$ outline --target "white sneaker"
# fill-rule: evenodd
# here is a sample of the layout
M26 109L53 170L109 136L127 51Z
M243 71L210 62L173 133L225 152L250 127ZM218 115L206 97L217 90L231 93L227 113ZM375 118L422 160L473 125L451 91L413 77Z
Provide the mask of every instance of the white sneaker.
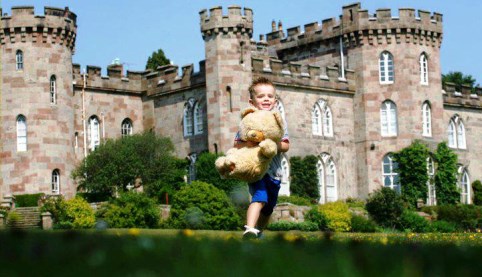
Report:
M243 234L243 239L255 239L257 238L260 231L258 229L244 225L245 229L246 229Z

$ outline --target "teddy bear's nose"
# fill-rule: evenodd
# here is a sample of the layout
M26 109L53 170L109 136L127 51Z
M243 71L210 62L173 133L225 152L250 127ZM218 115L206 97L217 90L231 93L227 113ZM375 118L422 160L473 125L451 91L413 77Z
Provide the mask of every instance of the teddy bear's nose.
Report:
M254 130L250 130L247 135L248 135L248 140L258 142L262 141L264 138L263 133L259 131Z

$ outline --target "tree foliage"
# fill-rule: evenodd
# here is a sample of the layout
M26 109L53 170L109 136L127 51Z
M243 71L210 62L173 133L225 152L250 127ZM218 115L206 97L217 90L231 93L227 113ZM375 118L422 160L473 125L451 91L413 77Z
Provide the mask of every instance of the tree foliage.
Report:
M290 189L292 194L297 196L309 198L317 201L320 197L318 185L318 177L316 165L317 165L318 159L316 156L310 155L303 158L294 156L290 160L291 172L291 180Z
M472 187L474 194L473 201L474 205L478 205L481 206L482 204L482 182L479 180L477 180L472 183Z
M437 164L437 169L435 175L435 186L436 190L437 204L441 205L444 204L454 204L459 202L460 198L460 193L457 187L457 157L455 153L449 148L445 142L441 142L437 147L435 155L435 160Z
M114 140L108 140L87 156L72 173L72 177L78 181L78 189L96 193L108 193L112 194L117 191L126 191L128 184L134 185L138 177L140 177L146 193L151 196L158 196L156 194L161 187L168 186L179 189L184 180L183 177L185 173L182 162L173 156L174 146L168 138L159 137L150 131L145 133L133 135Z
M417 200L420 199L426 200L427 196L427 184L428 180L427 165L427 159L429 156L429 149L419 141L414 141L411 145L394 154L395 160L398 164L397 174L398 173L401 186L401 198L412 208L416 208Z
M476 87L475 86L476 80L470 75L465 75L461 72L457 71L453 72L452 71L447 74L442 74L442 83L444 86L447 82L454 83L456 87L456 89L460 91L462 85L468 85L472 88Z
M170 64L170 60L166 57L162 49L158 49L158 50L153 52L152 54L148 59L146 65L146 69L150 69L155 70L157 69L157 67Z
M391 228L395 228L399 222L401 216L404 210L403 201L398 193L392 189L387 187L384 187L378 190L377 190L370 194L366 204L366 209L373 220L374 220L381 226Z

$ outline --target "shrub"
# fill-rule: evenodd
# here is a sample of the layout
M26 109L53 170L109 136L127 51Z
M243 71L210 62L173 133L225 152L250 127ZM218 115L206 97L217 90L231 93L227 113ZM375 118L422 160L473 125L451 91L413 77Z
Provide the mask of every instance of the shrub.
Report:
M317 224L313 222L308 221L304 222L299 222L281 221L277 221L279 222L270 223L267 227L268 230L275 231L288 231L292 230L309 231L318 231L319 229Z
M339 232L342 231L349 231L351 228L351 214L349 211L347 204L341 201L336 201L314 207L313 209L308 212L308 216L309 220L315 222L322 230L324 226L325 227L330 230ZM316 209L316 212L312 211ZM314 217L314 220L311 219Z
M399 221L398 228L399 229L403 231L407 231L421 233L428 232L430 228L429 221L424 218L416 213L412 211L406 210L404 210L401 216Z
M371 194L367 200L366 208L370 216L381 226L391 228L395 227L402 213L404 208L403 203L399 195L393 190L387 187L384 187L378 190L377 190Z
M134 227L141 228L152 228L158 226L160 218L160 211L154 199L150 198L145 193L131 192L124 192L126 193L121 193L119 198L113 199L107 204L101 207L98 212L98 216L104 219L111 228L130 228Z
M429 229L430 229L431 232L449 233L453 233L458 231L457 225L455 223L446 221L444 220L439 220L432 222Z
M435 186L437 194L437 202L439 205L446 204L454 204L458 203L460 199L460 195L459 190L456 185L457 179L457 155L449 148L445 142L441 142L437 147L435 155L435 159L437 163L437 169L435 173Z
M78 193L75 195L84 199L89 203L94 203L103 202L107 201L112 197L110 193L106 193L82 192L83 193Z
M473 205L442 205L437 207L436 212L438 216L437 217L438 220L443 220L454 223L458 226L457 227L463 230L470 230L474 231L478 228L481 228L482 212L482 207Z
M306 221L313 222L318 228L318 229L323 231L323 230L327 229L327 220L324 214L323 214L318 210L316 206L315 206L306 213L305 218Z
M317 168L316 167L318 160L318 158L312 155L310 155L303 158L299 157L294 157L290 158L291 173L291 178L290 189L293 195L309 198L316 201L320 197L319 193L318 182Z
M95 222L95 214L93 209L82 197L76 197L69 200L65 200L61 197L50 197L42 200L43 205L41 209L42 212L51 212L54 222L54 227L64 229L75 229L90 228L94 226Z
M15 206L18 207L37 207L39 202L39 199L45 194L43 193L39 193L35 194L31 194L15 195Z
M362 199L354 198L347 198L345 201L349 208L358 208L365 209L366 201Z
M474 205L482 205L482 182L479 180L477 180L472 183L472 185L474 196L473 201Z
M353 232L368 233L376 232L377 230L377 225L372 219L359 215L352 215L351 224L351 231Z
M290 195L292 196L279 196L278 199L278 203L290 203L294 205L303 206L308 206L312 205L312 201L308 198L298 196L294 195Z
M179 228L211 229L216 230L231 230L238 229L241 224L240 218L236 213L235 209L225 192L208 183L199 181L195 181L190 184L183 187L175 196L172 202L170 217L167 223L172 227Z

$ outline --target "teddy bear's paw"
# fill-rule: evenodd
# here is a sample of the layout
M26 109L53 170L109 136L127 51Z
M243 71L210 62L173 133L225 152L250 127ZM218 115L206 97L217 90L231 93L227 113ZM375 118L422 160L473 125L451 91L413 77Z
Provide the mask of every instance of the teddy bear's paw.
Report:
M259 145L261 149L261 153L268 158L270 158L274 157L277 153L277 144L273 141L269 139L265 139L267 140L262 141Z

